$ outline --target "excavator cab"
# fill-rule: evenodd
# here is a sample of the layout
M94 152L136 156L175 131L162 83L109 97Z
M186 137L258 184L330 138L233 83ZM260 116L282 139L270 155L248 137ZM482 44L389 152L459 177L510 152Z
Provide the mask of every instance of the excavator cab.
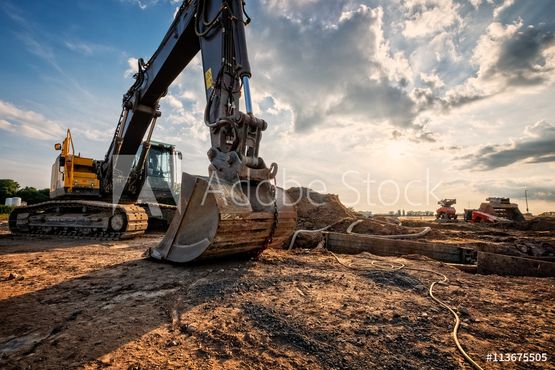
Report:
M171 205L177 205L181 183L181 169L182 153L176 149L175 145L155 141L151 141L149 151L145 163L144 170L146 179L138 199L138 203L157 203ZM136 157L137 161L141 155L140 151Z

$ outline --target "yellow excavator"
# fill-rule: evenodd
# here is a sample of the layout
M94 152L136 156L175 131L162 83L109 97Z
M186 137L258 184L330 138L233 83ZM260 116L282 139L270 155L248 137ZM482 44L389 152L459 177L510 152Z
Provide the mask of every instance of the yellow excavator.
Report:
M267 122L253 115L249 83L251 74L245 37L245 26L250 22L243 0L184 0L161 43L147 63L140 59L134 83L124 95L121 112L109 149L101 161L75 154L70 130L63 142L55 147L61 151L52 168L51 201L17 208L10 214L9 225L13 234L68 235L81 237L128 238L143 234L153 218L167 211L174 214L168 229L161 243L147 251L147 255L156 259L180 263L215 257L239 254L256 255L268 247L281 245L293 234L297 212L284 191L275 184L277 164L267 166L259 154L262 133L267 127ZM203 73L207 103L203 120L210 133L211 145L207 153L210 163L207 176L196 176L185 173L178 179L180 154L172 145L153 142L151 138L160 113L159 102L171 84L200 50L202 55ZM177 204L163 200L172 198L172 189L180 187ZM243 97L246 113L238 110Z

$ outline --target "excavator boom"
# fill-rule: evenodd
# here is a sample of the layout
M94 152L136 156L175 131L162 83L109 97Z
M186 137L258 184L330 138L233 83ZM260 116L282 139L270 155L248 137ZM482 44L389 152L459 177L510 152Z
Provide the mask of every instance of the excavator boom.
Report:
M175 19L182 19L179 28L185 30L182 36L193 40L188 44L192 48L199 46L202 53L203 71L207 104L204 117L205 124L210 131L211 147L208 152L210 162L208 178L183 174L181 194L179 208L162 242L156 247L148 250L147 254L153 258L175 262L183 262L240 253L256 255L267 247L282 244L295 230L296 214L284 191L275 186L276 164L268 166L258 154L262 133L267 127L267 123L253 115L250 94L249 80L251 73L245 38L245 26L251 19L245 19L244 2L240 0L220 1L198 1L181 7ZM244 94L246 113L239 111L241 90ZM192 8L195 16L190 16Z

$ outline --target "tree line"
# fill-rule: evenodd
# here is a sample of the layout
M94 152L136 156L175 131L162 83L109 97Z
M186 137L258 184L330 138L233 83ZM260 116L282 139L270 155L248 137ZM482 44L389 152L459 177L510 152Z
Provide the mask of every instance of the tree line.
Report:
M0 205L5 205L5 198L19 197L28 204L33 204L43 202L49 200L49 189L36 189L36 188L27 186L22 188L20 187L19 183L11 179L0 179Z

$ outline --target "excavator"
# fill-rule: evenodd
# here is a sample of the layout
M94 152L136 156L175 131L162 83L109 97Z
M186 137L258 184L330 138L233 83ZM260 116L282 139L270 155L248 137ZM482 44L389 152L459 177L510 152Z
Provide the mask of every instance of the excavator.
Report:
M170 188L180 182L179 198L167 231L160 243L144 252L149 258L179 263L240 254L254 257L269 247L281 246L292 234L296 223L296 211L283 189L276 186L277 164L267 165L259 153L262 134L269 124L253 114L250 87L251 72L244 29L250 22L243 0L184 0L160 45L148 61L139 58L135 81L123 97L122 109L111 143L103 160L96 160L75 155L70 131L62 144L57 144L56 149L62 152L53 165L50 201L14 209L9 217L9 227L13 234L65 235L119 239L142 235L149 225L149 207L139 200L146 185L157 178L172 177L177 170L175 156L182 157L171 145L153 142L152 137L157 119L161 116L159 100L165 96L170 85L200 51L207 104L204 111L204 122L210 134L211 146L207 153L209 161L208 176L196 176L183 172L180 181L168 182L161 188ZM171 204L155 202L163 208L171 208ZM244 101L245 113L240 110L241 97Z

